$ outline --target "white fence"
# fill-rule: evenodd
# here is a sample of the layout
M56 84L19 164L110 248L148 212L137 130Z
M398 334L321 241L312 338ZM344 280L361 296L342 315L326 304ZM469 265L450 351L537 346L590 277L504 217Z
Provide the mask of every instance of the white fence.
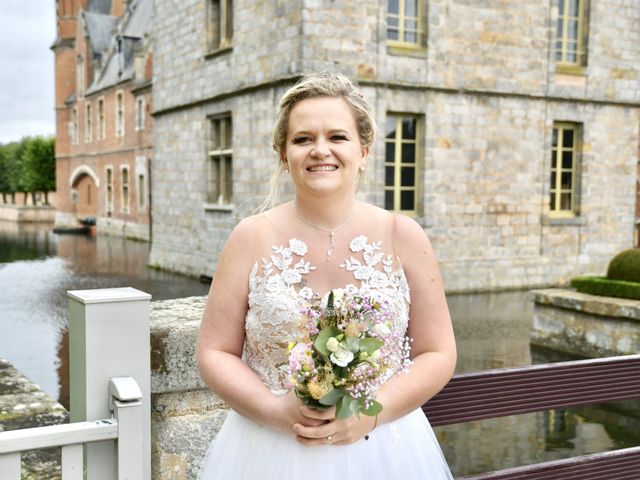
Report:
M70 402L71 424L25 429L0 433L0 480L20 480L20 452L41 448L62 447L62 480L149 480L151 476L150 453L150 376L149 309L150 295L131 288L68 291L69 299Z

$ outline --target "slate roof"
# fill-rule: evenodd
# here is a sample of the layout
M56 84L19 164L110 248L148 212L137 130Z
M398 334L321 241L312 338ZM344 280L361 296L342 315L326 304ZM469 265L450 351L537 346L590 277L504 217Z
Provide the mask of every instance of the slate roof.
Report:
M115 34L111 35L109 42L109 49L105 59L104 67L87 90L87 95L115 85L126 80L134 79L135 74L134 53L136 47L144 48L147 41L145 38L150 31L153 11L153 0L134 0L131 4L129 14L125 14L122 18L123 23Z
M86 30L92 47L94 57L101 57L104 52L109 48L114 32L118 22L118 18L114 16L97 13L83 12L83 16Z

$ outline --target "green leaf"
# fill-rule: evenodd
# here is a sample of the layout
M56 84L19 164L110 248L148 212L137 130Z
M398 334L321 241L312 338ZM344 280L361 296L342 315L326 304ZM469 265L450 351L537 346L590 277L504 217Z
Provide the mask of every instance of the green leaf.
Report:
M347 337L346 340L346 348L352 352L352 353L357 354L360 350L360 340L356 337Z
M326 327L319 333L314 342L314 346L318 352L326 356L329 356L331 352L326 349L326 344L329 338L333 337L340 333L338 329L334 327Z
M334 388L334 389L320 399L318 402L325 406L336 405L341 398L345 395L343 390Z
M383 345L382 341L376 338L366 338L360 340L360 351L366 352L370 354L377 350Z
M375 401L370 402L369 408L365 409L363 408L360 412L365 415L370 416L374 416L378 414L383 410L383 406L380 402L373 400Z
M337 404L336 407L336 419L343 420L347 418L352 414L350 406L352 399L351 395L345 394Z
M361 410L360 401L359 399L355 399L350 402L350 406L349 407L352 413L359 417L359 414Z

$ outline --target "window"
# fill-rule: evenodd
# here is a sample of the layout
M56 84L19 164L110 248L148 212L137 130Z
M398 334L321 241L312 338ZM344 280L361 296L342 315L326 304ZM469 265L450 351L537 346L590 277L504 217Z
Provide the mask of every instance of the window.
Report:
M121 169L121 212L127 214L129 213L129 166L122 166Z
M135 122L136 127L135 128L136 131L144 130L145 116L145 112L144 110L145 106L144 97L140 96L136 98Z
M118 92L116 95L116 136L120 137L124 135L124 96L123 92Z
M555 59L559 68L567 70L576 69L586 66L587 60L588 23L587 14L587 0L559 0L558 7L558 15L556 31Z
M106 170L106 212L110 215L113 211L113 167L107 167Z
M100 141L105 138L105 118L104 101L103 97L98 100L98 127L97 137Z
M424 7L426 0L388 0L387 9L387 39L390 46L406 47L411 48L421 48L426 46L426 39L424 26L425 22Z
M230 113L226 115L209 119L210 123L211 147L208 153L209 161L209 184L208 203L220 205L230 204L232 200L232 123Z
M387 210L404 212L411 214L417 214L418 191L417 186L417 161L418 155L417 146L418 117L409 115L388 115L385 126L386 147L385 160L385 185L384 190L385 194L384 203Z
M557 122L553 124L550 181L550 215L557 217L574 217L577 213L577 172L581 129L579 124Z
M85 109L85 143L89 143L92 142L92 108L91 104L86 104Z
M70 131L71 143L73 144L77 144L78 142L78 112L76 107L75 106L72 110L72 116L70 124Z
M208 27L209 43L209 51L213 51L232 46L233 26L233 0L209 0L209 23Z
M137 201L138 199L137 205L138 211L141 212L146 209L146 179L144 174L138 174L137 191Z
M76 76L77 88L76 86L77 97L79 98L83 97L84 93L85 82L85 78L84 61L82 56L78 55L77 60L76 68L77 68Z

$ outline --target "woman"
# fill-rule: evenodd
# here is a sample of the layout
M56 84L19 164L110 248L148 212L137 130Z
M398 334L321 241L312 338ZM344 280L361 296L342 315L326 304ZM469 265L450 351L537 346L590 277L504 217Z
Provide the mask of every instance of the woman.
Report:
M207 455L199 477L203 479L325 479L332 475L353 479L441 479L452 478L432 430L419 407L446 385L454 370L456 353L450 317L435 256L423 229L413 220L356 200L357 184L366 167L376 128L372 112L357 86L340 74L307 74L283 96L272 142L280 159L275 176L290 175L296 198L244 220L233 230L220 257L203 318L197 348L197 362L206 384L233 408ZM387 299L395 308L394 327L412 338L412 364L407 372L392 376L377 393L383 409L377 416L355 415L343 420L335 420L335 407L322 411L306 407L293 391L286 391L287 344L295 338L300 309L318 301L331 290L351 285L361 293ZM272 200L278 185L272 181Z

